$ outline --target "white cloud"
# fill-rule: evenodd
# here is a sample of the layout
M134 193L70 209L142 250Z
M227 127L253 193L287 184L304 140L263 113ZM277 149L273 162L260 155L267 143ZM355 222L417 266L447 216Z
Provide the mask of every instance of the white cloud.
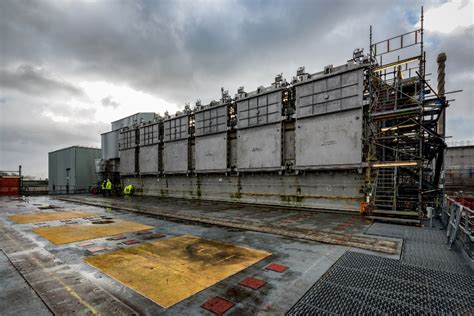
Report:
M96 108L94 119L97 121L109 123L138 112L154 112L162 114L166 111L172 112L179 110L176 104L168 102L162 99L142 91L139 91L124 85L117 85L109 82L99 81L94 82L83 82L79 84ZM116 103L121 105L115 108L105 107L101 104L104 98L112 98ZM80 107L81 103L76 101L74 106ZM81 104L87 108L91 104Z
M445 33L449 33L455 30L456 28L467 27L474 24L473 20L474 12L473 0L464 1L458 0L452 0L437 7L431 8L424 13L425 17L424 28L429 31Z

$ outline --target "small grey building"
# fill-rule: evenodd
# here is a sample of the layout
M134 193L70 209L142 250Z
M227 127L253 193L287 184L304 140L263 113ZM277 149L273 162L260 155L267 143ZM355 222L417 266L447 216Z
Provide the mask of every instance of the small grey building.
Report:
M81 146L74 146L58 150L48 153L48 169L49 179L48 188L49 194L85 193L89 191L89 187L97 184L98 180L96 169L96 160L101 158L101 149Z

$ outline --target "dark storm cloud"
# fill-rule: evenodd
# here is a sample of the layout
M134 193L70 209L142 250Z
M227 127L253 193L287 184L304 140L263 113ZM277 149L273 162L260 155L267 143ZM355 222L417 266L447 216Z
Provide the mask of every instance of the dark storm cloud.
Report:
M321 67L328 63L340 63L348 59L353 49L368 43L368 23L381 22L379 35L384 35L384 14L379 13L388 2L306 1L291 2L285 1L203 2L181 1L107 1L94 3L84 2L52 2L5 1L0 3L2 36L10 45L3 46L3 55L8 63L17 63L27 60L82 78L97 79L130 85L137 89L156 94L168 100L180 103L197 98L207 100L218 96L220 85L226 85L233 91L242 84L249 85L254 89L259 85L269 83L275 73L282 72L293 74L300 63ZM397 32L396 28L403 27L403 23L398 23L396 14L391 19L391 31ZM329 41L335 45L320 45Z
M54 78L40 68L36 68L30 65L22 65L13 70L0 69L0 86L5 89L15 90L26 94L42 96L70 97L85 98L83 90L70 83Z
M315 1L311 0L233 1L48 1L0 0L0 107L2 117L18 118L18 127L3 119L1 123L2 153L7 152L14 161L14 153L25 158L31 150L46 157L45 151L75 144L98 145L99 133L107 129L107 125L90 120L95 109L70 108L65 100L69 98L87 98L79 87L81 82L100 81L130 87L183 106L185 102L200 99L205 103L220 96L219 90L222 85L233 94L241 84L249 91L271 83L275 74L282 72L289 81L299 66L306 66L307 72L318 72L327 64L339 65L350 59L355 48L369 47L369 25L374 25L374 39L378 40L414 29L414 24L419 18L420 5L426 1ZM448 132L460 138L474 136L471 128L461 128L454 118L465 117L474 119L471 107L474 66L472 59L473 27L448 35L427 32L428 72L436 74L436 54L444 50L448 53L447 76L447 89L465 89L464 94L454 96L457 100L448 116ZM118 106L115 96L105 91L96 106L114 109ZM74 117L73 121L61 122L51 117L63 118ZM438 4L442 1L430 1L425 9Z

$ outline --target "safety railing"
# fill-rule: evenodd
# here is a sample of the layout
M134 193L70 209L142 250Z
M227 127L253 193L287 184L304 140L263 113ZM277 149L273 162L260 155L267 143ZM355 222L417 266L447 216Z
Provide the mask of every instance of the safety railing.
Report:
M472 209L472 200L460 197L454 198L445 195L443 202L443 210L442 217L443 221L447 226L447 239L448 247L451 248L452 244L458 239L462 242L463 247L471 258L473 257L474 231L474 212Z

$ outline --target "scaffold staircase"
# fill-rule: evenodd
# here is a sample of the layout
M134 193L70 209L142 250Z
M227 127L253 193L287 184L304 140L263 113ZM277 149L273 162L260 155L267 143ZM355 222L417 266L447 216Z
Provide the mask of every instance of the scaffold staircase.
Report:
M438 193L438 186L441 170L437 161L444 148L444 140L437 132L438 118L446 105L444 100L438 96L427 99L426 95L434 92L425 79L425 57L423 47L423 22L421 22L421 28L380 42L372 43L372 29L370 36L370 68L367 73L368 90L370 97L367 112L366 142L369 149L368 160L368 169L366 182L371 193L368 210L369 217L376 220L413 224L419 224L427 207L432 205Z

